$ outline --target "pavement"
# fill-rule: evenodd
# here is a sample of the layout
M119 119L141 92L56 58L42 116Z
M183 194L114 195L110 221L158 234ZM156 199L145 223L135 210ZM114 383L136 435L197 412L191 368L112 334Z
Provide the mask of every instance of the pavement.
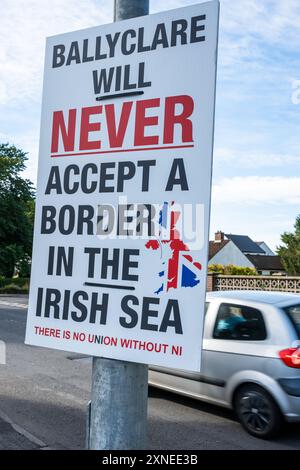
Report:
M0 449L84 449L85 439L86 408L90 398L91 378L91 360L75 354L24 345L25 328L27 309L27 296L4 296L0 297L0 339L6 343L6 364L0 364ZM230 411L194 400L155 389L149 389L148 414L148 449L159 450L165 449L180 450L239 450L243 449L252 450L266 449L271 450L300 449L300 425L287 425L278 439L270 441L263 441L250 436L243 430Z

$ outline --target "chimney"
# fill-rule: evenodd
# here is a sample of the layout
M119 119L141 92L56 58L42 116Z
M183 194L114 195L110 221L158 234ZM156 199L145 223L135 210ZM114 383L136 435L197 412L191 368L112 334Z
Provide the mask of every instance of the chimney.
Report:
M215 242L220 242L224 241L224 233L221 231L217 231L215 234Z

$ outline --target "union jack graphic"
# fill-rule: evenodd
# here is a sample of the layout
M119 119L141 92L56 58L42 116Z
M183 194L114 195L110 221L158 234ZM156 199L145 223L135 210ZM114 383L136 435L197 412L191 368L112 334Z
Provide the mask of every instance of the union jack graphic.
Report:
M181 215L180 211L174 210L174 202L168 203L165 201L159 214L159 224L161 228L167 230L169 220L169 238L161 240L149 240L145 245L147 249L157 250L161 247L162 255L162 268L158 275L161 279L161 286L154 292L158 295L162 292L167 292L171 289L194 287L201 281L197 278L202 267L199 262L195 262L189 252L189 247L181 240L179 231L176 226ZM164 257L164 251L164 246L168 246L168 255Z

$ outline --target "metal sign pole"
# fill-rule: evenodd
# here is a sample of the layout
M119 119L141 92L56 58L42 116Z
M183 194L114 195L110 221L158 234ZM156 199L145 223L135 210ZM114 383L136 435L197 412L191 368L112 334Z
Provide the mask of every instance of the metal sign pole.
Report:
M147 408L148 382L148 365L94 357L92 369L92 393L91 398L89 428L87 434L88 448L95 450L122 450L141 449L145 448L146 438ZM114 9L114 21L118 21L149 14L149 0L115 0Z
M135 17L147 15L149 14L149 0L115 0L114 5L114 21L119 21Z

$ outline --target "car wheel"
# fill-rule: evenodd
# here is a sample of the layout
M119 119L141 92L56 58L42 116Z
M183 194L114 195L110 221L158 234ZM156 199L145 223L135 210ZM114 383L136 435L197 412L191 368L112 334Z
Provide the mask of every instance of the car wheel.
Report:
M256 437L266 439L274 436L279 433L282 423L282 415L277 405L272 397L261 387L254 384L250 384L241 387L236 394L234 402L234 407L237 415L242 425L248 433Z

